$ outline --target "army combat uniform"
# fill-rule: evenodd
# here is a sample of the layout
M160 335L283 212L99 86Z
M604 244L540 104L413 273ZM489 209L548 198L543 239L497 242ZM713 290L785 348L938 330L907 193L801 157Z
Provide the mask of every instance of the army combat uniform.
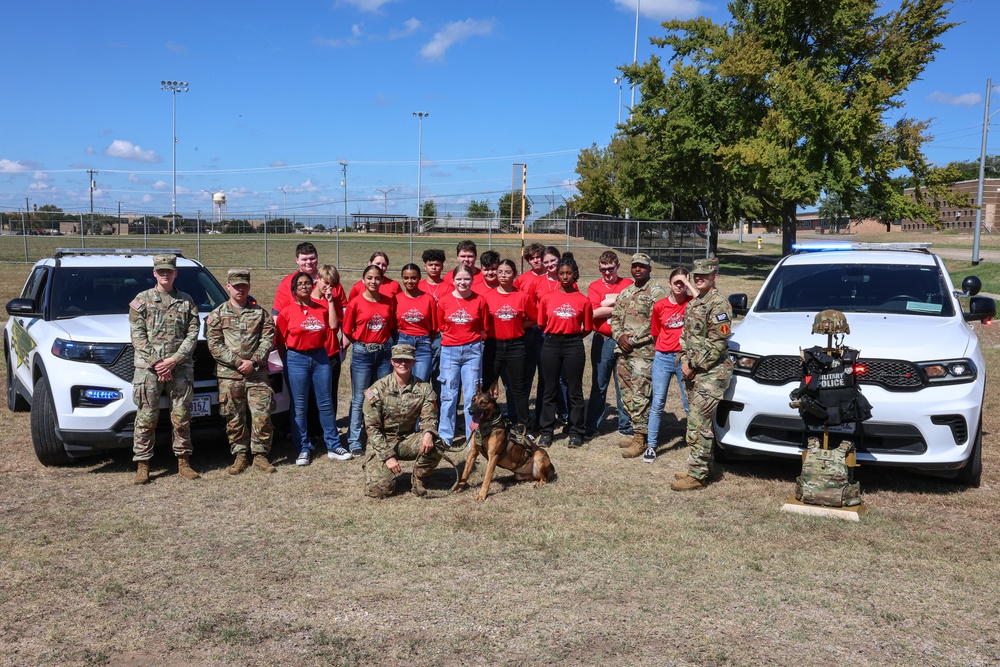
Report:
M251 296L243 308L236 307L228 300L220 305L208 315L205 321L206 338L210 352L217 362L220 413L225 417L227 434L232 454L268 454L271 448L272 434L271 412L273 391L269 383L267 358L274 345L275 329L271 314L259 306ZM229 271L229 284L249 283L249 271ZM236 368L244 359L253 362L253 370L244 377ZM247 410L250 414L250 429L247 423Z
M642 288L633 283L622 291L616 301L611 317L611 335L616 342L623 335L629 335L634 350L627 354L617 348L614 354L618 355L617 367L622 403L631 421L635 442L641 441L640 455L645 448L652 395L652 368L655 355L655 338L650 334L653 304L669 295L664 289L650 279ZM649 265L649 258L642 253L642 261ZM639 261L636 254L631 261Z
M134 355L133 399L137 407L134 429L134 462L148 461L152 458L156 427L159 419L159 403L161 394L166 391L170 398L173 435L173 453L185 461L192 453L190 434L190 408L193 396L193 356L200 324L197 306L189 295L174 288L170 292L161 293L155 287L138 294L130 304L129 317ZM165 382L160 382L154 369L156 362L173 358L177 364L172 372L173 378ZM155 268L177 267L174 256L155 256L154 261Z
M430 384L411 377L407 385L400 387L393 373L375 382L365 393L362 413L372 454L364 464L366 481L365 494L372 497L383 498L390 496L395 489L396 478L384 462L393 456L398 460L416 460L412 475L416 480L430 475L441 459L443 444L438 435L438 412L435 394ZM431 433L436 446L427 455L419 455L420 445L424 433ZM420 430L416 430L418 419Z
M708 479L714 438L713 417L720 400L729 385L733 371L733 365L728 353L728 340L731 334L732 309L727 299L714 288L703 296L696 296L688 302L680 341L682 350L677 363L688 365L696 374L693 380L685 382L690 408L687 422L686 441L689 448L687 463L687 475L704 483ZM717 269L717 259L696 260L695 271L699 270L699 262Z

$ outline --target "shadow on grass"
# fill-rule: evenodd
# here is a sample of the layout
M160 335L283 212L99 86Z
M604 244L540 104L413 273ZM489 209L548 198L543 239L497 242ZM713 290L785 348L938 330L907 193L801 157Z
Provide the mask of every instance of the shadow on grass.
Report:
M718 255L720 260L720 270L725 276L760 282L764 280L780 258L779 254L772 254L765 251L748 250L720 247Z

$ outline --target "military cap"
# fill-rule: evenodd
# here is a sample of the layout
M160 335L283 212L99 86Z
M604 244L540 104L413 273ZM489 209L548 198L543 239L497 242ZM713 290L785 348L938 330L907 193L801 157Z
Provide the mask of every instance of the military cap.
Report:
M227 276L229 285L250 284L250 269L229 269Z
M719 269L719 264L718 259L713 255L708 256L710 257L701 258L694 260L692 272L693 275L704 275L717 273Z
M648 254L644 253L634 253L631 258L631 265L638 264L642 264L647 266L651 266L651 259Z
M153 255L154 270L168 269L172 270L176 270L176 255L170 254Z
M415 350L414 346L407 344L397 344L392 347L391 354L391 359L399 359L415 361Z

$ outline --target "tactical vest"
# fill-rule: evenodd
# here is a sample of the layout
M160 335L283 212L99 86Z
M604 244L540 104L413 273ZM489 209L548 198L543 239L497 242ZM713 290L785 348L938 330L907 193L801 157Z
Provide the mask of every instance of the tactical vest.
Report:
M853 369L860 352L847 346L830 350L816 346L802 351L802 368L803 378L799 387L791 392L790 397L793 401L791 406L797 408L806 424L812 426L828 426L865 421L871 418L871 405L856 386Z
M854 453L855 447L853 443L845 440L835 449L821 449L818 438L810 438L803 462L801 475L796 480L795 498L803 503L831 507L855 506L860 504L860 484L853 481L853 469L848 464L848 456Z

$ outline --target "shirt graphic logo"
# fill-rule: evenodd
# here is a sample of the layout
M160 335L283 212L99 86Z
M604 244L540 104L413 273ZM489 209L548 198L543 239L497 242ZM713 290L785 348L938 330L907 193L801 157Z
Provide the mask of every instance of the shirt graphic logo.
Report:
M464 308L460 308L448 317L448 320L454 324L463 325L470 323L474 319Z
M517 311L510 306L505 304L504 306L499 309L494 313L494 317L502 321L507 321L514 320L517 316Z
M554 315L562 319L575 319L577 316L577 312L571 304L565 303L554 310Z
M302 321L300 328L304 331L313 332L322 330L326 327L325 323L311 315Z
M412 324L417 324L421 322L425 319L424 314L416 308L412 308L401 316L401 319L406 322Z
M368 321L366 325L366 329L370 331L380 331L385 327L386 323L380 314L375 313Z
M684 319L683 314L679 313L674 313L663 322L663 328L669 329L682 328Z

